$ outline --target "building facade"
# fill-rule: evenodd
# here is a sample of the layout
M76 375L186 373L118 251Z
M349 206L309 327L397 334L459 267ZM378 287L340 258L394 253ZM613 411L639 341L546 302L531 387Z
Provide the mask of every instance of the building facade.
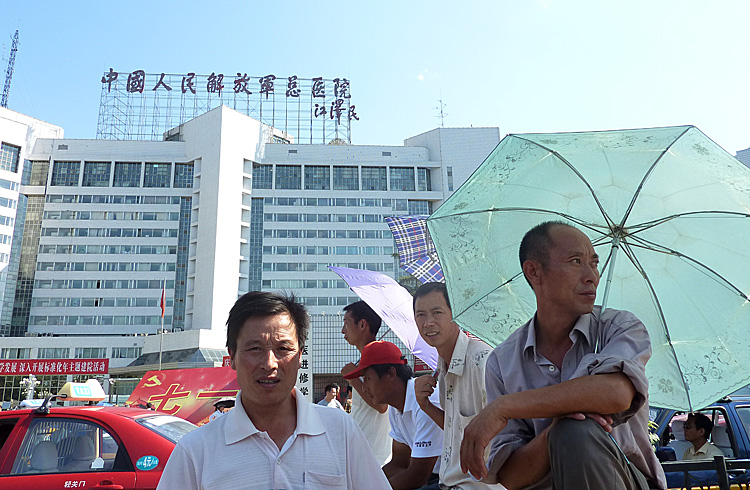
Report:
M145 354L143 337L159 332L162 324L170 337L194 330L224 331L227 313L238 296L252 290L293 291L315 315L330 317L324 323L339 332L340 320L330 321L344 306L358 299L328 266L332 265L378 271L396 278L400 275L392 237L383 218L396 214L430 214L474 171L500 140L498 128L440 128L406 140L404 146L325 145L295 144L288 135L228 108L219 107L167 132L164 141L63 140L61 129L18 147L17 138L7 143L23 149L28 167L23 184L20 169L14 175L16 199L27 199L26 220L6 225L18 236L7 245L7 255L20 258L18 281L7 279L3 309L3 342L7 356L82 355L81 348L106 357L134 355L110 366L117 368ZM340 335L313 350L313 373L339 373L339 357L318 350L331 349L356 355ZM164 288L166 303L162 320L161 297ZM0 215L4 214L2 204L5 189L0 189ZM25 347L33 335L36 348ZM5 149L5 128L0 134ZM43 351L57 347L68 351Z

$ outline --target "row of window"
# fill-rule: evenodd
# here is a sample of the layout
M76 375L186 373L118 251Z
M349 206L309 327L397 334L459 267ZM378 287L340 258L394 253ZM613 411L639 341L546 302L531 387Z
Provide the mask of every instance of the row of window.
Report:
M43 244L39 246L39 253L64 254L143 254L151 255L172 254L177 254L177 246L157 245L61 245L49 245Z
M59 219L82 220L131 220L154 221L179 221L179 212L129 212L95 211L44 211L43 219Z
M74 358L79 359L98 359L107 358L107 347L76 347L74 350ZM37 359L64 359L69 358L69 348L37 348ZM138 358L142 353L142 347L112 347L110 358L116 359L125 358ZM2 348L0 351L0 359L31 359L31 348Z
M36 271L87 271L92 272L96 271L103 272L132 272L136 271L140 272L145 271L157 272L170 271L176 271L176 263L161 263L145 262L141 263L125 262L38 262Z
M85 204L89 203L104 204L180 204L180 196L146 196L124 195L99 195L77 194L48 194L45 200L49 203L81 203Z
M3 197L0 197L0 207L4 207L12 209L16 209L18 204L17 200L15 200Z
M344 223L382 223L385 216L378 214L313 214L291 213L264 213L264 221L269 222L321 222Z
M92 280L70 279L60 280L38 279L34 281L34 287L41 289L162 289L163 280L145 280L141 279L133 280ZM168 290L175 288L175 280L165 280L165 288Z
M325 239L341 238L358 239L392 239L393 237L389 229L385 230L354 230L350 229L344 230L309 230L263 229L263 238L302 238Z
M12 236L7 235L3 234L0 234L0 244L10 244L12 240Z
M174 228L173 229L129 228L122 229L118 228L63 228L47 227L42 229L41 236L67 236L90 237L123 237L168 238L166 237L175 238L178 234L178 229Z
M64 298L56 297L54 298L33 298L31 304L35 307L160 307L161 297L142 298ZM173 298L168 298L165 302L166 307L173 306Z
M3 142L0 146L0 169L16 173L18 169L20 151L20 147L12 145Z
M15 219L11 217L5 216L0 215L0 225L3 225L13 227L15 223Z
M329 271L328 266L334 266L361 269L380 272L391 272L395 269L393 263L342 263L338 264L324 263L285 263L263 263L262 271L267 272L322 272Z
M262 280L262 287L268 289L280 290L283 289L308 289L312 288L327 289L336 289L349 288L345 281L339 280Z
M175 163L174 176L172 180L172 163L145 163L145 169L142 163L120 162L115 162L113 175L111 162L85 162L81 183L85 187L109 187L111 178L112 187L170 188L170 181L173 188L192 188L193 174L193 163ZM79 186L81 161L54 161L50 185L55 186Z
M36 326L48 326L63 325L67 326L84 325L100 325L139 326L160 325L162 320L159 313L154 315L113 316L104 315L98 316L56 316L52 315L30 316L29 324ZM165 325L171 325L172 317L166 315L163 319Z
M303 304L307 306L345 306L360 300L358 297L299 297L298 300Z
M405 211L407 208L407 199L388 199L366 198L308 198L264 197L264 204L268 205L291 206L325 206L354 207L385 207L390 208L394 211Z
M365 246L361 247L353 246L333 246L329 247L325 246L263 246L263 254L292 255L387 255L391 256L394 252L393 247Z
M305 165L303 173L303 167L299 165L283 165L253 164L253 189L280 189L299 190L303 189L302 178L304 172L304 190L339 190L406 191L431 191L431 184L430 169L426 168L403 167L333 166L333 172L331 176L331 166L313 165ZM390 169L390 189L387 175Z
M13 191L18 191L20 188L20 184L17 182L11 181L4 179L0 179L0 188L5 189L7 189Z

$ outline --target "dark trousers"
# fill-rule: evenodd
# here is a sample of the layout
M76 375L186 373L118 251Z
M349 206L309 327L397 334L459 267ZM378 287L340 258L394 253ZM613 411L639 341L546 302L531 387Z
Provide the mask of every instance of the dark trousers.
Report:
M628 461L609 435L595 421L588 419L582 421L571 419L560 419L551 430L548 437L548 446L554 490L648 490L649 486L643 474Z

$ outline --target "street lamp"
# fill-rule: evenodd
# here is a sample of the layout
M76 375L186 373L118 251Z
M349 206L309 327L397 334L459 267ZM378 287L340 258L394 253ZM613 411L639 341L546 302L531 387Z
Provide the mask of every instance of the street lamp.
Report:
M34 398L34 393L36 386L40 385L41 383L35 376L34 374L29 374L29 377L24 378L20 381L20 385L26 389L27 395L26 399L30 400Z

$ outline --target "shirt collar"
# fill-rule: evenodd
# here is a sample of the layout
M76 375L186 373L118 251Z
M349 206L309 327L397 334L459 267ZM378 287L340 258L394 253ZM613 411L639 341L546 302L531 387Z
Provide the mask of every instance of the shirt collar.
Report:
M453 351L452 357L448 366L445 362L441 357L440 359L440 369L443 374L447 372L454 374L458 376L462 376L466 360L466 356L469 343L469 338L463 331L459 329L459 333Z
M253 435L257 434L261 432L254 425L248 416L242 404L240 391L237 395L235 405L235 409L230 410L225 416L226 418L224 429L226 444L233 444ZM297 416L295 434L319 435L325 432L325 427L320 417L315 411L313 406L295 386L293 393L296 402Z
M404 404L404 409L402 413L416 411L418 407L416 400L414 378L412 378L407 381L406 388L406 392ZM393 408L398 411L395 407Z
M569 338L573 341L574 345L581 334L590 346L592 342L591 342L593 335L591 331L592 327L592 314L584 314L579 317L570 333ZM537 347L536 342L535 328L536 314L529 322L523 351L527 352L530 348L532 355L536 356Z

